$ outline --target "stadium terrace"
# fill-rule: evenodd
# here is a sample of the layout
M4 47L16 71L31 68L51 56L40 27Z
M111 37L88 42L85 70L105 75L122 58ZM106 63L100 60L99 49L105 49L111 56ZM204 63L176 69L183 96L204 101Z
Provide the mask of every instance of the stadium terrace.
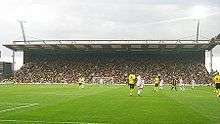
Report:
M127 75L132 71L137 74L141 74L145 81L150 84L153 83L154 76L159 74L163 76L165 83L170 83L173 77L177 78L184 77L184 82L189 84L192 79L196 79L196 83L210 83L209 73L205 67L205 50L210 50L218 44L212 40L197 40L199 41L191 40L36 40L34 41L14 41L13 44L5 44L4 46L16 51L24 51L24 64L22 68L14 73L14 77L15 81L21 83L76 83L81 75L85 76L86 83L101 83L105 82L118 83L126 83Z

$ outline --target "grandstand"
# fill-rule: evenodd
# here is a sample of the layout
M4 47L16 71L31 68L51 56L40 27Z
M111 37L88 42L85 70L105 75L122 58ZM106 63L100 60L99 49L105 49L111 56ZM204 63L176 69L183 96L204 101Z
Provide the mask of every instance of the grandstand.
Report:
M16 82L23 83L73 83L77 82L79 75L83 74L86 78L87 83L91 83L94 77L100 77L104 79L108 77L112 78L114 83L125 83L125 77L131 70L138 74L141 74L148 83L152 83L153 77L158 74L162 75L166 83L169 83L172 77L175 76L175 78L184 77L186 83L189 83L193 79L195 79L197 83L210 83L209 73L205 67L205 51L210 50L218 44L213 40L197 40L199 41L191 40L46 40L24 41L13 41L13 44L5 44L4 46L16 51L24 51L24 64L22 68L15 72L14 78Z
M12 75L12 63L6 62L0 62L0 81L5 80L3 79L10 78Z

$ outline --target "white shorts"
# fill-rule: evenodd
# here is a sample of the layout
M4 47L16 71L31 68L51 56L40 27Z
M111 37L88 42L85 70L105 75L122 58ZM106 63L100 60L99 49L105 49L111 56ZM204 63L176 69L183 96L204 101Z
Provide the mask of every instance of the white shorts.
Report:
M144 87L144 85L138 85L138 87L137 85L138 89L143 89Z

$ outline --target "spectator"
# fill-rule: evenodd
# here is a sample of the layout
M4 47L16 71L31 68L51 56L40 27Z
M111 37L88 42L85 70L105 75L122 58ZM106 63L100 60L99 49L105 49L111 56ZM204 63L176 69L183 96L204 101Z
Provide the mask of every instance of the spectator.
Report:
M172 81L173 75L177 80L180 76L186 84L191 82L192 74L196 83L209 83L210 79L209 75L205 67L205 64L201 62L201 58L196 56L162 55L149 55L135 54L131 56L127 54L123 55L113 54L102 54L104 55L96 54L88 54L70 55L65 55L36 56L28 59L21 69L16 72L14 76L14 80L19 83L76 83L81 73L86 77L86 82L92 82L92 77L113 77L115 83L125 83L125 75L129 74L129 70L133 70L137 74L141 74L144 80L148 83L153 83L153 77L159 73L163 77L164 83L169 83Z

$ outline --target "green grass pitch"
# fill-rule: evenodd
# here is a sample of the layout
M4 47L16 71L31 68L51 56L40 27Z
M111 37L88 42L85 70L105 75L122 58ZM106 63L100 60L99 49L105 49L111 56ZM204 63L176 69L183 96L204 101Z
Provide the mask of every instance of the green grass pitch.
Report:
M167 123L198 124L220 124L220 98L217 98L213 91L215 88L207 87L196 87L194 90L189 87L184 91L171 91L169 86L158 92L154 93L151 86L146 86L141 97L136 95L129 97L129 90L127 86L87 86L83 89L79 89L78 86L70 85L0 85L0 124L17 124L32 123L36 124L55 123L59 124L64 123L70 124L71 123L121 123L125 124L132 123L130 124L139 123L156 123L154 124Z

